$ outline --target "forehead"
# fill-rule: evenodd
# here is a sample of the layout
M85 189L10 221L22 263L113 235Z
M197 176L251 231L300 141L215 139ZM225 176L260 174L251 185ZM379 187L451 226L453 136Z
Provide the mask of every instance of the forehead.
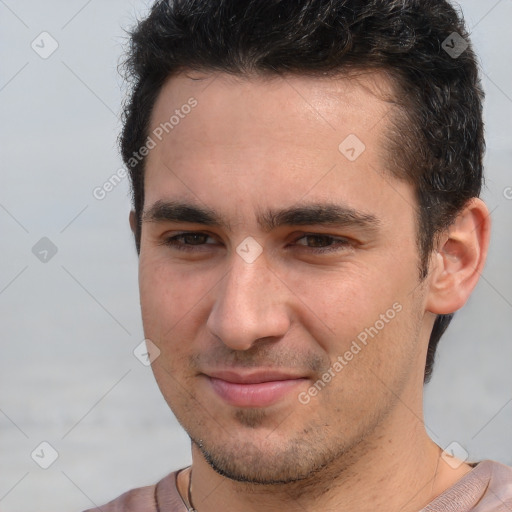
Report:
M171 196L185 197L207 204L232 202L239 207L242 197L257 210L263 204L294 204L307 196L315 200L336 199L335 192L342 192L346 199L375 202L382 193L382 175L387 174L388 155L385 144L392 111L393 83L385 73L368 72L336 77L274 76L243 77L225 74L189 71L170 78L163 86L153 109L149 133L155 144L147 158L145 182L146 205Z
M183 72L167 80L159 94L153 109L150 125L155 128L169 120L170 114L177 113L194 97L198 108L194 108L193 117L201 116L202 132L197 124L192 128L209 140L217 133L220 137L230 134L234 141L244 138L247 133L260 135L271 134L278 127L289 128L280 134L283 138L288 135L295 140L303 135L313 132L321 134L322 128L337 132L373 130L378 125L382 128L381 120L389 113L395 97L394 82L385 71L356 71L344 75L311 77L299 75L235 75L217 72L209 73L195 71ZM180 133L185 136L191 123L181 123L181 130L172 130L170 139ZM303 121L295 125L291 134L289 122Z

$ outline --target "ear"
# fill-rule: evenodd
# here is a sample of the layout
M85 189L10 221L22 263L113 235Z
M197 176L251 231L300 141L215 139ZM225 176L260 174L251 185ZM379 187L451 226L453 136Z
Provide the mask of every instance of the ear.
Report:
M136 234L136 219L135 212L132 210L129 215L129 221L131 229L134 235Z
M432 258L429 289L426 306L427 311L436 314L448 314L453 313L462 307L467 301L477 283L485 264L489 245L491 221L489 212L484 202L477 197L469 201L453 223L441 237Z

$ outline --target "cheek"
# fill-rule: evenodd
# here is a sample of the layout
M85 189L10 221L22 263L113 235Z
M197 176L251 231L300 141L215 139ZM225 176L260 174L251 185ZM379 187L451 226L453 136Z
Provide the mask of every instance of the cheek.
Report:
M280 278L293 293L291 298L300 316L300 323L313 334L318 341L329 340L329 345L337 346L354 337L365 328L374 324L393 304L401 296L398 283L389 283L385 273L375 267L354 263L341 265L330 270L309 268L307 272L301 267L293 268L281 273Z
M315 382L308 392L317 393L318 407L322 404L331 410L342 413L340 428L360 423L363 419L369 421L385 409L401 395L408 380L417 368L418 355L417 330L416 311L411 303L404 305L396 301L397 306L383 309L385 320L380 319L380 312L359 318L347 318L347 323L339 328L345 329L342 335L330 338L328 349L331 362L331 368L319 377L322 382ZM317 392L315 386L322 391Z
M409 317L417 315L417 310L412 311L411 277L403 274L392 279L384 270L354 268L349 272L332 273L332 278L316 282L313 286L305 287L303 296L306 303L311 309L303 318L308 320L303 322L312 335L334 361L339 355L350 361L350 366L358 366L366 361L373 366L379 366L389 359L402 356L404 348L400 341L411 337Z
M142 317L147 336L158 334L161 337L169 337L172 330L180 330L189 329L198 323L191 320L200 313L209 299L209 291L213 292L216 282L222 277L196 269L180 267L179 265L172 265L161 257L141 254L139 269L139 286Z

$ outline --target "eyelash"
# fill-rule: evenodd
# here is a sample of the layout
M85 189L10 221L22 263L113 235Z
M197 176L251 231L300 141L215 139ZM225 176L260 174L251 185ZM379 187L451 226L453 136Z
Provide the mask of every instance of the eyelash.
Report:
M324 234L319 234L305 233L295 240L295 242L304 238L312 238L323 239L331 242L330 244L324 247L313 247L301 246L315 254L325 254L345 249L352 244L348 239L336 237ZM184 232L165 239L162 244L177 250L187 252L196 252L199 247L206 245L215 245L213 244L189 244L176 242L177 240L192 236L207 237L212 237L206 233L198 232Z

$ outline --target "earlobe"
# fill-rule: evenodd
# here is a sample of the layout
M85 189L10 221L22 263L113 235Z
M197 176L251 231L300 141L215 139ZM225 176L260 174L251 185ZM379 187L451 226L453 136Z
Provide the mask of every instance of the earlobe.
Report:
M130 227L134 235L136 234L136 220L135 213L132 209L132 211L130 211L129 218Z
M129 219L130 227L134 236L135 244L138 256L139 254L140 256L140 227L138 226L138 222L137 217L134 211L132 210L129 215Z
M432 259L429 292L426 306L428 311L435 314L448 314L453 313L462 307L467 301L477 283L485 264L489 245L491 220L489 212L484 202L477 197L468 202L466 206L459 214L453 223L440 238L438 247Z

